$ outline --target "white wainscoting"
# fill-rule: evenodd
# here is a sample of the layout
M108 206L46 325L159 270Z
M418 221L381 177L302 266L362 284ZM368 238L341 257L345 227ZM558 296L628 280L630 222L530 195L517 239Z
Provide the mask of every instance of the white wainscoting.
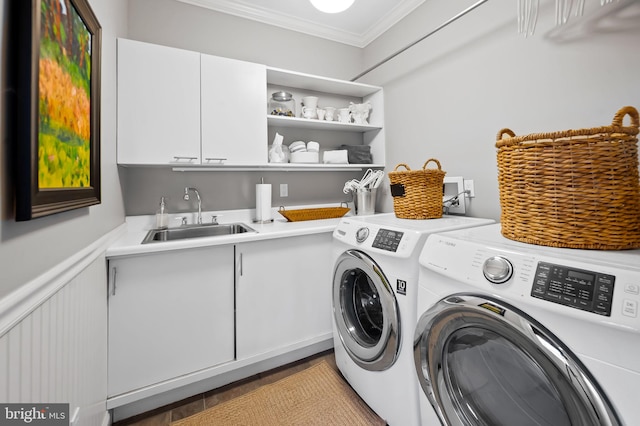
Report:
M0 401L7 403L70 403L70 422L74 426L81 425L108 425L110 421L106 406L107 384L107 273L104 253L108 245L119 232L119 228L37 279L27 284L0 302Z

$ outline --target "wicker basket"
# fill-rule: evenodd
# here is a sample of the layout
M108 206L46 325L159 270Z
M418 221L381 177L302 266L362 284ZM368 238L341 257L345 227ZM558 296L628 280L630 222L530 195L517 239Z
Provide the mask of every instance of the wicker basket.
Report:
M639 131L639 119L637 109L625 106L616 113L611 126L518 136L508 129L501 130L497 136L497 156L501 211L502 233L506 238L527 243L556 247L610 250L640 248L640 180L638 168L637 135ZM632 125L623 127L623 120L629 114Z
M324 219L339 218L345 215L350 209L347 207L338 207L316 208L292 210L286 210L282 205L277 211L290 222L313 220Z
M440 162L436 159L428 159L421 170L412 170L404 163L398 164L393 171L388 173L391 186L391 193L393 197L394 210L396 217L407 219L429 219L442 217L443 183L445 172L441 170ZM426 169L429 162L436 162L437 169ZM399 167L403 167L407 170L398 171Z

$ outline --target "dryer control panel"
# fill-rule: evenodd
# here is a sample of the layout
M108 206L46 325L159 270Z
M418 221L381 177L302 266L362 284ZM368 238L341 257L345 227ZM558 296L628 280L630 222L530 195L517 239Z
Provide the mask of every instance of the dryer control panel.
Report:
M611 310L615 280L615 276L544 262L539 262L537 267L531 292L531 296L605 316L611 316Z
M378 231L372 244L372 247L393 252L396 252L404 234L404 232L397 231L380 228Z

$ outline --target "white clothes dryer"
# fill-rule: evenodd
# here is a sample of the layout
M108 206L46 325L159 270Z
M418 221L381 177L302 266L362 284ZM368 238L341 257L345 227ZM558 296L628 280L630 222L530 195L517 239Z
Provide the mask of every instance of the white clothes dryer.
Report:
M413 334L417 319L418 256L429 233L487 224L494 220L464 217L446 216L438 219L422 220L398 219L391 213L366 216L344 217L334 231L333 326L335 357L338 368L352 387L371 408L391 426L411 426L419 424L417 381L413 365Z
M553 248L520 243L503 238L499 224L483 227L430 235L420 256L420 281L418 299L419 320L414 334L414 364L420 386L420 407L425 424L433 421L434 413L445 425L592 426L637 424L640 414L640 319L638 308L640 301L640 250L602 251Z

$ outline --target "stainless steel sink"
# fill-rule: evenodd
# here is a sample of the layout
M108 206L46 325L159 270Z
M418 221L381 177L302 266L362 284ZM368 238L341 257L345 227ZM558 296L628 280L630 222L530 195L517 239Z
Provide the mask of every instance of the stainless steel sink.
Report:
M150 230L142 242L142 244L170 241L185 239L207 237L232 235L257 231L242 223L233 223L231 224L222 224L183 226L178 228L158 229Z

